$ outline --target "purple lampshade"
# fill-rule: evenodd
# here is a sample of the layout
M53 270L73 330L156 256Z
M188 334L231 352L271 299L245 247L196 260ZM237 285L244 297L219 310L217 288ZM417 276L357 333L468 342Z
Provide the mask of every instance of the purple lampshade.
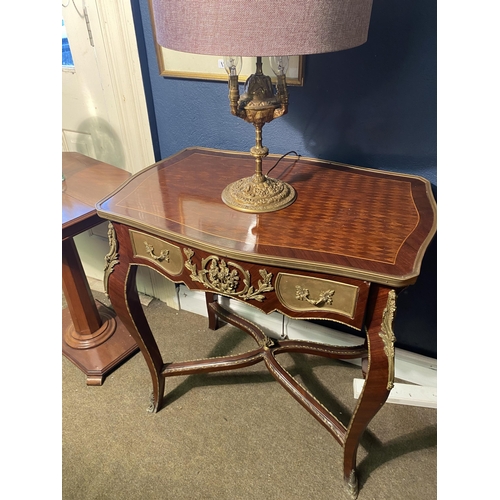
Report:
M302 55L338 51L361 45L367 40L372 4L372 0L152 0L157 40L160 45L166 48L178 51L207 55L263 56Z

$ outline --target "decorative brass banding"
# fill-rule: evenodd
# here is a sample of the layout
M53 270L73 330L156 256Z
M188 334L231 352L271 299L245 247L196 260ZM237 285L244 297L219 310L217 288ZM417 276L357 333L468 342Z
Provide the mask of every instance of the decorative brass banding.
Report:
M387 389L390 390L394 387L394 371L395 373L394 359L395 353L394 344L396 340L392 327L396 309L396 294L394 290L391 290L388 295L387 305L383 312L380 336L384 343L384 351L388 360L388 376Z
M336 290L329 290L321 292L317 300L310 299L309 296L310 293L308 289L304 288L303 289L300 285L296 285L296 298L299 300L305 300L309 303L315 306L320 307L326 304L332 305L332 298Z
M235 297L245 300L256 300L260 302L265 298L264 292L275 290L271 284L272 274L263 269L259 270L262 280L258 280L258 288L256 291L251 284L251 276L249 272L236 263L226 261L213 254L201 260L201 269L197 271L197 266L191 260L194 255L194 251L189 248L184 248L183 250L187 258L184 265L191 273L190 278L195 282L202 283L205 287L231 297ZM244 285L243 290L238 290L241 277Z
M155 260L159 262L166 260L166 262L169 262L169 250L164 249L161 252L158 256L154 254L154 246L150 244L146 241L144 241L144 243L147 253Z
M115 265L119 263L118 243L115 230L113 225L110 221L108 224L108 238L110 249L108 253L105 257L104 279L103 279L105 292L106 296L109 296L108 291L108 285L109 277L112 272Z

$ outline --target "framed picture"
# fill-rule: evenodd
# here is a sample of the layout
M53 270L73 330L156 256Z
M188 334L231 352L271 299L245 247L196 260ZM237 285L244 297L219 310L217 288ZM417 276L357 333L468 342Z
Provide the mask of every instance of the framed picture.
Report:
M180 52L163 48L155 42L160 75L167 77L196 79L205 80L220 80L227 81L228 77L224 68L222 56L209 56ZM304 56L291 56L286 79L288 85L303 86L303 60ZM239 78L239 82L245 82L248 77L255 72L256 57L243 57L243 63L241 72ZM268 58L263 58L263 73L275 78L269 63Z
M223 61L224 53L219 56L208 56L175 51L160 46L157 42L154 21L154 14L150 2L150 11L154 41L159 69L159 74L164 77L227 81L228 76L224 68ZM304 64L305 56L291 56L286 77L287 85L303 86ZM239 78L239 82L245 82L248 77L255 72L256 57L244 57L242 68ZM271 76L274 83L274 74L272 71L267 57L262 58L264 74Z

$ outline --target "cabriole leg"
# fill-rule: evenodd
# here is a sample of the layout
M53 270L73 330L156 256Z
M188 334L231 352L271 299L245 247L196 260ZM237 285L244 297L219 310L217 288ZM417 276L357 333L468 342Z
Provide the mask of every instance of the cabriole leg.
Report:
M381 286L372 286L368 307L367 326L368 361L366 370L365 383L347 431L344 449L344 479L351 498L357 498L358 492L358 481L356 469L356 456L361 436L369 423L386 401L394 382L394 345L395 339L392 328L395 311L395 291Z
M141 305L136 285L137 266L124 259L119 258L119 245L113 224L109 224L108 234L110 245L110 251L106 257L106 267L104 271L105 288L114 309L138 345L145 359L152 378L153 390L151 401L148 411L157 412L160 408L164 393L164 378L161 374L163 367L163 360ZM126 237L122 240L124 245L129 243ZM117 230L121 231L121 227L117 224Z

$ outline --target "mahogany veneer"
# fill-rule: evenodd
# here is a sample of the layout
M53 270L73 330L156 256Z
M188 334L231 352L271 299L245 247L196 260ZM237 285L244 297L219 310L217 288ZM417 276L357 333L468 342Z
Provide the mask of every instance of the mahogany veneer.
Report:
M276 380L328 430L344 449L344 478L352 497L357 497L356 456L360 438L365 428L387 399L394 380L394 334L392 328L398 291L417 280L424 253L436 230L436 208L429 181L419 177L360 168L306 158L281 160L272 175L290 183L297 191L297 200L289 207L274 213L252 214L234 211L221 201L221 192L227 184L253 172L254 159L249 154L190 148L164 160L135 175L113 194L96 205L98 214L110 220L109 233L111 247L105 279L110 299L117 313L137 342L151 373L153 389L151 411L156 412L162 407L165 377L240 368L263 361ZM194 361L164 362L139 301L135 281L139 265L149 266L173 281L206 292L210 329L217 329L221 319L242 329L256 339L257 347L248 353ZM282 352L300 352L338 359L361 358L365 385L349 424L345 426L290 375L276 357ZM220 295L246 302L268 313L276 310L293 318L319 318L340 322L363 331L367 337L360 346L342 347L296 340L270 338L257 326L223 308L216 298ZM264 172L274 165L276 158L271 156L263 161Z
M62 277L63 289L68 306L63 310L62 317L63 340L62 345L63 354L87 375L87 385L102 385L105 376L126 359L139 350L136 342L111 309L94 300L74 242L73 237L103 222L95 210L95 203L114 190L130 177L130 173L78 153L62 153L63 188L62 197Z

